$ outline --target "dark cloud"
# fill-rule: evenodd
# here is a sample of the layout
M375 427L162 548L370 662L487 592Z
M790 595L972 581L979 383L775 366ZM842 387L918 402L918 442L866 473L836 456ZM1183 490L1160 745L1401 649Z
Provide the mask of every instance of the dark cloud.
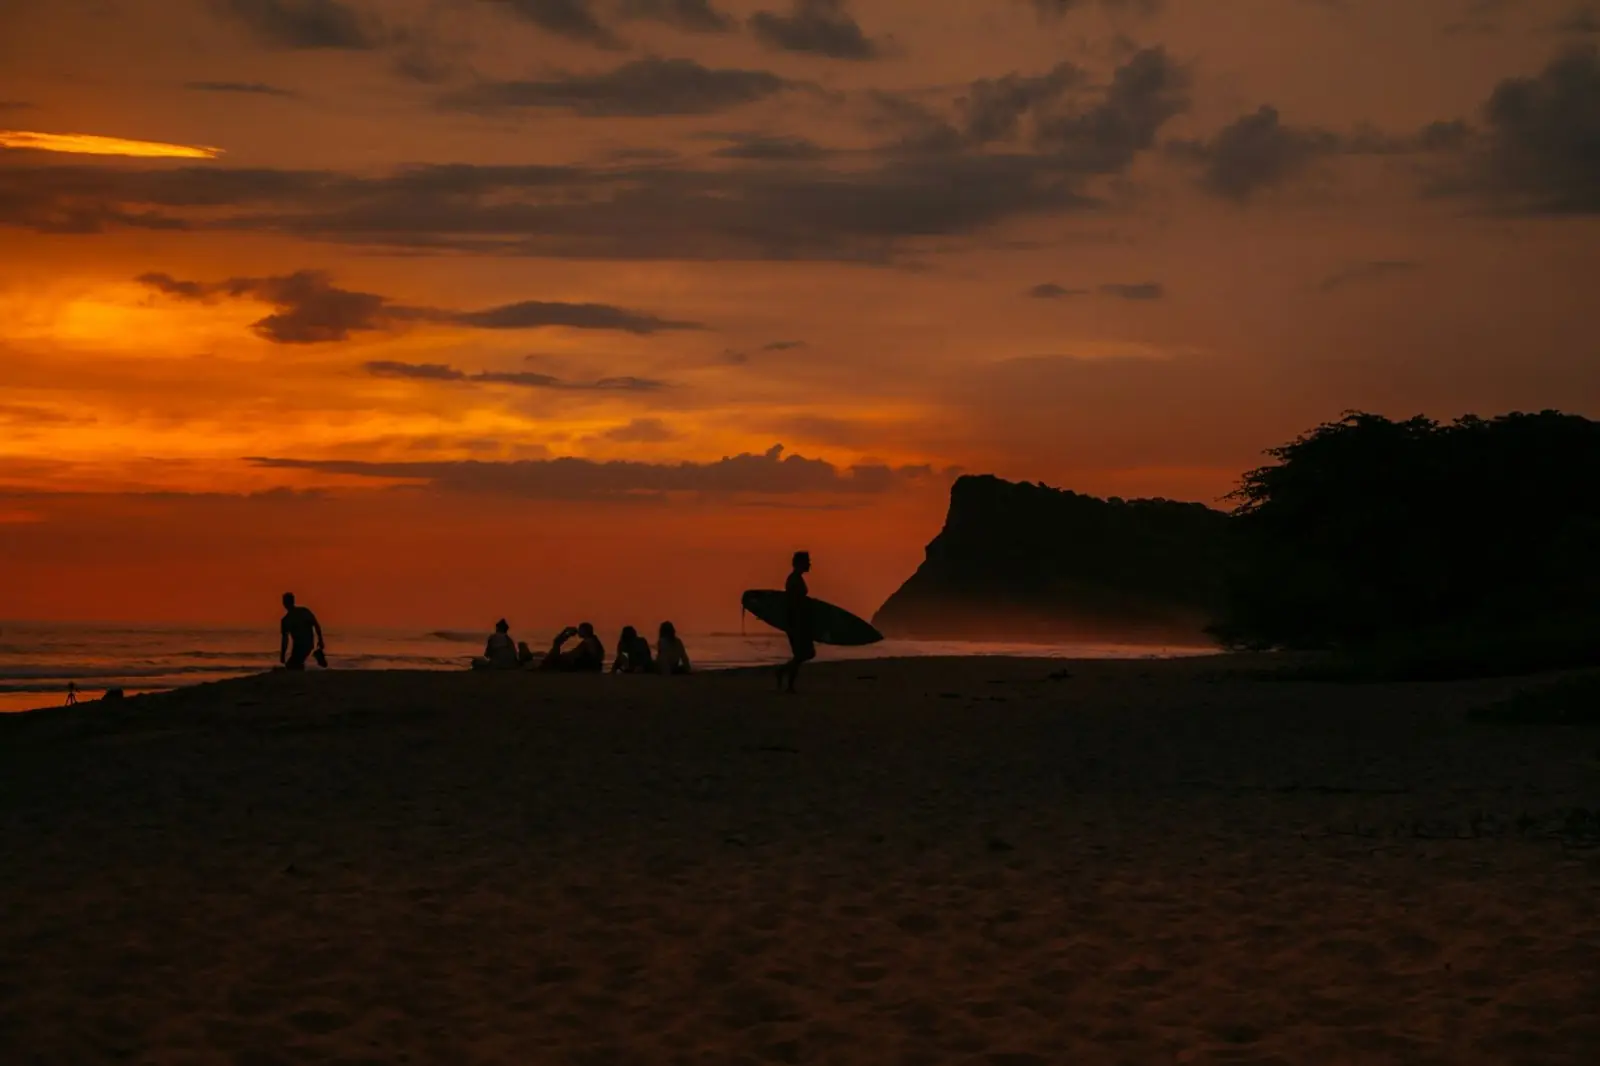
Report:
M482 311L454 313L447 317L450 322L479 329L494 330L514 330L555 326L581 329L614 330L639 334L647 334L665 330L696 329L702 328L698 323L670 320L602 304L525 301Z
M289 98L297 95L293 91L262 83L254 83L223 81L190 81L183 86L188 90L202 92L268 96Z
M302 271L286 276L258 278L237 278L215 283L181 281L162 273L144 274L137 281L173 298L201 302L222 298L249 298L273 305L279 310L253 324L254 331L266 340L280 344L313 344L346 340L352 333L379 330L406 316L404 309L393 306L382 296L336 288L324 272Z
M1320 282L1318 287L1321 291L1329 292L1354 284L1377 281L1397 275L1415 271L1420 266L1416 262L1404 260L1373 260L1348 266L1329 275Z
M485 81L444 97L445 105L470 111L526 107L563 109L591 117L637 117L712 113L730 109L775 95L796 84L768 71L708 68L693 60L646 57L599 74L566 74L543 80Z
M565 458L500 462L460 461L438 462L375 462L254 457L247 460L265 468L304 470L366 478L419 481L441 490L495 494L544 499L620 499L684 493L777 495L882 493L904 483L932 476L930 468L863 465L842 468L823 460L785 454L779 444L760 455L745 453L711 462L652 463Z
M1396 156L1455 152L1470 141L1473 131L1464 121L1435 122L1410 135L1396 135L1365 126L1344 134L1315 127L1298 127L1284 123L1277 109L1266 104L1254 112L1239 117L1208 140L1181 140L1166 145L1170 155L1202 166L1198 184L1212 194L1245 203L1264 190L1284 185L1301 175L1317 161L1340 156Z
M1136 155L1151 148L1162 126L1189 109L1190 73L1159 47L1136 50L1116 69L1109 85L1095 99L1086 86L1084 73L1068 62L1039 75L1010 74L1002 78L975 80L958 104L955 123L918 101L885 93L874 94L873 100L888 120L906 131L897 145L901 151L920 153L968 153L993 142L1023 138L1038 155L1042 170L1064 175L1086 176L1116 173L1126 168Z
M847 0L792 0L788 14L760 11L750 17L749 26L755 37L770 48L786 51L813 54L842 59L867 60L878 58L884 54L884 44L867 36L848 9Z
M654 392L667 387L667 383L654 379L630 376L613 376L585 382L568 381L549 374L525 371L502 372L494 371L467 372L444 364L419 364L380 360L366 362L362 369L374 376L426 381L498 384L529 388L574 391L624 392Z
M36 106L29 101L0 99L0 112L26 110L30 110Z
M337 288L325 272L307 270L284 276L257 278L240 277L218 282L183 281L162 273L147 273L136 280L172 298L197 302L249 298L275 306L278 311L252 325L257 335L278 344L328 343L346 340L354 333L394 329L421 322L488 330L529 329L548 327L624 331L642 335L668 329L698 328L694 323L676 322L603 304L529 301L479 311L463 312L394 304L383 296Z
M601 22L591 0L494 0L499 4L524 20L550 33L599 47L611 49L623 47L623 43L614 32Z
M764 344L761 350L767 352L781 352L799 349L807 346L805 341L793 340L781 340Z
M658 21L692 32L713 33L729 32L737 27L737 22L732 16L722 11L709 0L622 0L621 12L625 17Z
M665 422L658 418L636 418L624 425L613 427L600 434L603 438L617 442L638 443L659 443L677 439L680 435Z
M1275 107L1264 106L1254 113L1242 116L1219 132L1213 140L1200 146L1194 154L1206 164L1200 180L1201 186L1218 195L1241 201L1247 200L1258 190L1280 184L1303 169L1315 158L1337 152L1340 147L1339 138L1324 131L1299 129L1284 126Z
M1153 301L1165 298L1166 290L1163 284L1156 282L1143 282L1141 283L1109 283L1101 285L1098 290L1104 295L1130 301Z
M1007 218L1047 211L1079 209L1092 204L1071 179L1036 157L1017 155L958 155L936 160L900 158L850 173L797 164L715 172L652 166L629 168L438 166L412 168L375 178L308 172L230 171L225 168L0 167L0 223L48 232L90 232L117 227L201 228L282 233L360 246L487 254L621 258L888 260L910 238L968 233Z
M1071 62L1063 62L1043 75L1029 76L1013 73L996 79L983 79L973 82L963 103L966 136L971 141L982 144L1008 139L1016 133L1023 116L1059 99L1069 89L1081 84L1085 78L1085 73Z
M1502 204L1527 212L1549 214L1600 212L1600 52L1593 46L1571 48L1551 62L1538 76L1507 79L1499 84L1484 107L1485 141L1471 182Z
M1089 290L1067 288L1055 283L1042 283L1034 286L1028 290L1027 295L1032 298L1053 300L1073 296L1086 294Z
M1037 139L1042 148L1055 154L1062 164L1085 173L1115 173L1127 167L1138 154L1150 148L1163 125L1189 109L1190 74L1160 47L1141 49L1117 69L1102 101L1085 110L1039 121Z
M417 364L383 360L366 362L363 368L373 376L429 381L464 381L469 379L468 373L445 364Z
M738 134L728 136L731 143L713 152L716 157L761 161L787 161L816 160L829 155L828 151L814 142L804 137L755 134Z
M379 46L382 38L371 22L343 0L212 0L213 8L245 25L263 42L275 47L312 50L317 49L370 50Z
M301 172L240 172L218 168L0 167L0 224L47 232L94 232L115 228L199 228L284 233L357 246L485 254L621 258L885 260L906 240L923 236L961 234L1018 215L1090 205L1070 181L1051 176L1035 158L985 155L930 161L907 160L853 173L781 165L719 173L660 167L604 169L545 167L442 166L418 168L372 178Z

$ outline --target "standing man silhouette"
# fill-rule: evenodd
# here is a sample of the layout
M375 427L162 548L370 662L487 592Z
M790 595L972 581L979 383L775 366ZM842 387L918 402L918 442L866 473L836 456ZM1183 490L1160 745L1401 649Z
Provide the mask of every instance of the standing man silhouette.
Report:
M797 551L793 557L793 567L785 585L787 632L792 654L792 659L778 668L777 675L780 688L784 687L787 678L787 691L794 692L801 666L816 657L808 587L804 575L812 569L808 551Z
M281 623L280 661L288 670L304 670L306 659L316 653L320 662L325 662L321 654L324 650L323 632L314 613L306 607L297 606L293 592L286 592L281 599L286 611Z

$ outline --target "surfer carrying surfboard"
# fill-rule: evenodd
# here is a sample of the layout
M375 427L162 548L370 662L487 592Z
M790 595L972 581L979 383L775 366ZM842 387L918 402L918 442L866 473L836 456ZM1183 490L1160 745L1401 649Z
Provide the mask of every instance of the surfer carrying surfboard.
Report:
M809 590L804 575L812 569L808 551L796 551L793 557L792 569L785 586L785 594L788 624L787 633L793 658L778 668L777 677L780 688L784 687L787 678L787 691L794 692L801 666L816 657Z

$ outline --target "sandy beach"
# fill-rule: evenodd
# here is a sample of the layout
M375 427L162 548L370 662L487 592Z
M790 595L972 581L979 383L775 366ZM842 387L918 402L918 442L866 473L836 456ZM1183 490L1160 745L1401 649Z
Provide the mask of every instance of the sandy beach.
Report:
M766 675L732 673L683 679L396 673L274 674L129 701L0 719L0 1058L17 1066L74 1064L955 1063L1008 1066L1062 1063L1588 1063L1600 1060L1600 848L1570 812L1600 808L1600 734L1567 728L1513 729L1468 723L1464 713L1539 680L1352 687L1230 677L1215 661L1094 663L928 660L829 664L808 672L800 696L778 696Z

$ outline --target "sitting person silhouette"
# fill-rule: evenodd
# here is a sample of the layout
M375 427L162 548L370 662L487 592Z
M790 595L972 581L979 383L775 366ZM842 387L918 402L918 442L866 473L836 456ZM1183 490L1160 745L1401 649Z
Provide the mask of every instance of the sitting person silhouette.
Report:
M517 642L517 653L516 651L518 665L525 668L533 664L536 659L526 642Z
M516 646L509 635L509 623L503 618L497 622L494 633L490 635L487 641L484 655L473 659L472 668L476 670L493 669L517 669L520 665Z
M652 662L649 642L639 635L634 626L625 626L620 635L616 658L612 666L612 673L646 673L652 670Z
M604 668L605 648L595 633L592 623L585 622L576 627L567 627L559 633L541 664L541 670L564 672L601 672ZM563 646L574 636L580 637L578 645L570 650L563 650Z
M692 667L684 643L677 635L674 624L669 621L663 621L659 628L657 651L657 667L660 673L671 675L681 675L691 673Z

